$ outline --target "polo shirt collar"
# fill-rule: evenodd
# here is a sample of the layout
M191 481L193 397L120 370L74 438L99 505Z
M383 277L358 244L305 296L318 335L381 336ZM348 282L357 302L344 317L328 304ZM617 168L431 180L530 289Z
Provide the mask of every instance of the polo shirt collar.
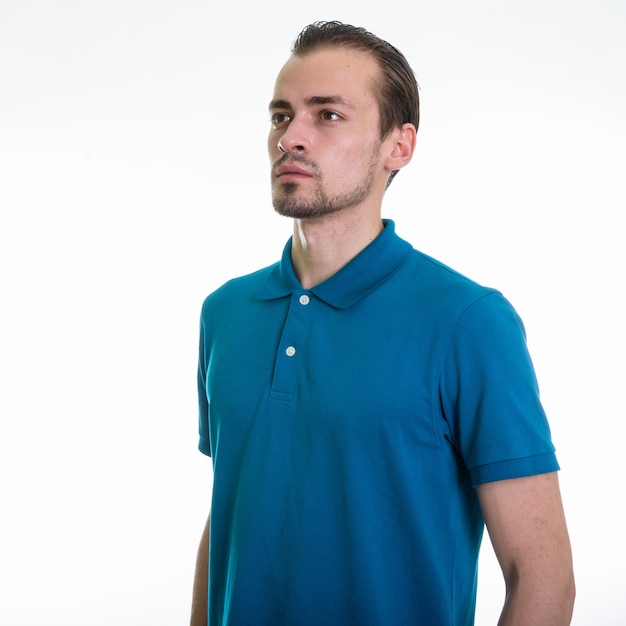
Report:
M391 220L383 220L384 228L378 237L346 265L330 278L309 290L319 299L336 308L346 309L387 279L397 268L413 247L395 234L395 223ZM303 288L295 274L291 258L292 237L290 238L284 248L281 261L274 266L260 288L258 294L259 299L268 300L284 297Z

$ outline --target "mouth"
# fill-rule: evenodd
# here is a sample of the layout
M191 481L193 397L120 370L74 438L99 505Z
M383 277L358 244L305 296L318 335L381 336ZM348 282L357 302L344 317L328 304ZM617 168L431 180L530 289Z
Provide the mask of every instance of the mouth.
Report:
M315 173L313 169L297 163L291 162L279 161L273 168L274 177L281 180L295 180L314 177Z
M312 176L312 174L304 169L294 166L280 166L275 172L275 177L282 180L287 179L296 179L307 178Z

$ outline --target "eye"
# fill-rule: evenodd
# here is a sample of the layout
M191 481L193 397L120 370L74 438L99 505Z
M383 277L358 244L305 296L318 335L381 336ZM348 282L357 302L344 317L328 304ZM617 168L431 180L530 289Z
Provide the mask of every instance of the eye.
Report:
M327 121L337 121L341 119L341 116L337 113L333 111L327 110L321 112L320 116L322 120Z
M270 119L273 127L276 128L283 126L291 121L291 117L289 114L282 112L276 112L272 114Z

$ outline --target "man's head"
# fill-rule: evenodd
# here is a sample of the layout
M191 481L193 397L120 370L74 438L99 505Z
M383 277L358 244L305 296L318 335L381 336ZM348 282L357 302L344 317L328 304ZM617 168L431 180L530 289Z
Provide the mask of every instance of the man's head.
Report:
M397 50L362 29L337 23L317 23L306 28L295 43L291 56L278 74L269 108L272 125L268 138L268 148L272 166L273 207L282 215L297 218L319 218L346 209L374 215L379 213L384 191L397 171L406 165L412 157L419 112L416 81L407 63Z
M369 54L380 68L380 77L375 86L375 96L379 105L380 135L383 140L393 128L412 123L417 131L420 117L419 88L414 72L403 54L393 46L365 29L336 21L320 21L306 26L297 37L292 47L292 53L297 56L303 56L323 48L334 47L343 47ZM389 184L397 172L397 169L389 176Z

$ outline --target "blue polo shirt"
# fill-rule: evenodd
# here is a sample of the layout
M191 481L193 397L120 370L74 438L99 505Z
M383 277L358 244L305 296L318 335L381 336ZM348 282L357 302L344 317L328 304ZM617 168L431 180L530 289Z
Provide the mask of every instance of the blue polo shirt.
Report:
M395 234L393 221L385 221L385 231L338 273L314 288L304 290L295 276L288 241L280 263L229 282L207 297L202 309L199 368L200 450L212 457L214 471L209 574L209 624L236 626L444 626L473 624L478 553L484 526L475 488L479 483L558 470L520 318L499 292L481 286L418 251Z

